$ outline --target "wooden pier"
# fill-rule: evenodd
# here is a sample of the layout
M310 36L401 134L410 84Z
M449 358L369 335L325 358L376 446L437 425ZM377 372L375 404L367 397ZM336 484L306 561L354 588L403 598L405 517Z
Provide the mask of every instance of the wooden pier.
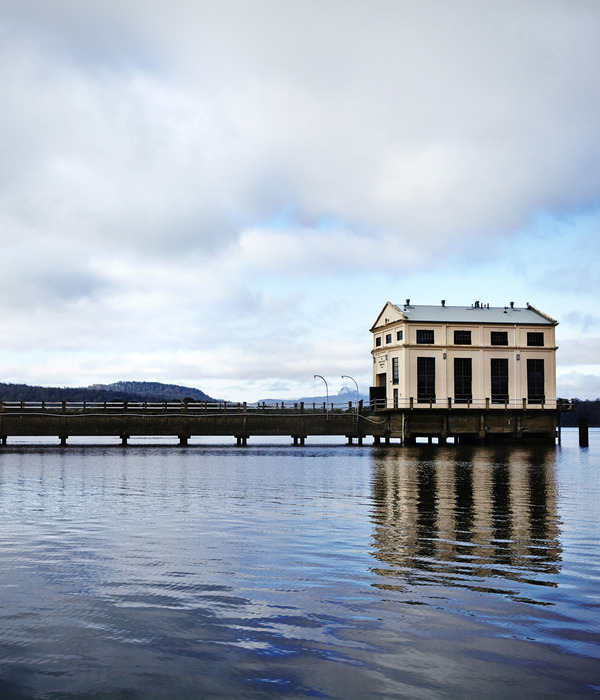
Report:
M64 446L70 437L118 437L125 446L132 437L155 436L175 436L183 447L194 437L213 436L233 437L238 446L246 446L251 438L265 436L289 436L295 446L303 446L309 436L344 436L350 444L362 445L365 438L371 438L375 444L413 444L417 438L425 438L430 442L445 443L450 439L455 442L479 442L533 439L552 442L560 437L559 415L564 406L497 407L452 406L450 402L441 406L421 406L413 403L403 408L378 408L374 405L352 404L323 404L287 403L267 404L183 402L139 403L111 401L102 403L80 402L0 402L0 445L6 445L10 438L35 437L55 437Z

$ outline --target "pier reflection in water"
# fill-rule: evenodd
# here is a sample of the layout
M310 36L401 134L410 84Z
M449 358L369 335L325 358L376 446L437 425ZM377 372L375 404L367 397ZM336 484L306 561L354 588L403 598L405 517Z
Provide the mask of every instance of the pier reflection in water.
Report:
M561 563L560 526L558 514L554 448L459 448L455 450L437 450L424 446L412 450L378 451L375 460L374 495L374 556L379 562L374 569L383 579L378 585L384 588L407 586L451 586L502 594L514 599L543 604L548 602L542 588L556 586Z
M206 446L92 446L49 449L26 445L2 448L0 459L0 698L7 698L234 698L297 697L352 698L482 698L503 700L509 694L533 698L590 696L599 690L600 532L597 507L600 496L600 450L580 451L575 432L564 431L562 448L434 446L360 448L337 444L310 445L302 449L272 444L238 449L222 445Z

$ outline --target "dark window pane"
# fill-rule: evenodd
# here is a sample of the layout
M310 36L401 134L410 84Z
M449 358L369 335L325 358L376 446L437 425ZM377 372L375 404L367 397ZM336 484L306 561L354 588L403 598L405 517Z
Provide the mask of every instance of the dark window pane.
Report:
M401 330L400 329L397 333L397 340L400 341L403 339L403 331Z
M417 344L434 344L434 330L425 330L417 330Z
M471 331L455 330L454 333L454 343L461 345L471 345Z
M502 358L493 358L491 361L491 395L492 403L503 403L508 400L508 359Z
M472 400L472 362L471 358L455 358L454 363L454 397L456 403L467 403Z
M388 344L392 342L392 334L390 333L388 334L386 334L386 336L385 340L386 344Z
M381 337L377 337L375 342L377 347L381 346Z
M544 403L544 359L527 359L527 372L528 402L531 403Z
M539 347L544 346L544 336L543 332L527 332L527 346L535 346Z
M421 403L428 403L435 400L435 358L427 357L417 357L417 401Z
M399 383L399 359L398 357L394 357L393 359L392 357L392 381L394 385L400 384Z
M491 331L491 345L508 345L508 332L505 331L501 332L495 331Z

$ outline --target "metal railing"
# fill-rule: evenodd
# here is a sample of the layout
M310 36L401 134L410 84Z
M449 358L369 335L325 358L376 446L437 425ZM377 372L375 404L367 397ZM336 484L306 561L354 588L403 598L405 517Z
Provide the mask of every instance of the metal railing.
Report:
M436 409L469 410L475 409L480 410L536 410L540 409L565 411L574 410L573 400L561 399L546 401L545 397L537 397L531 400L527 398L513 399L500 399L488 398L471 400L467 399L455 400L451 397L443 398L439 397L433 398L424 398L411 397L399 399L375 399L370 402L370 407L374 410L393 410Z
M386 410L447 409L466 411L474 409L484 410L552 410L567 411L574 410L573 400L563 399L548 401L543 397L530 402L525 398L514 400L509 399L497 400L488 398L482 399L456 401L450 397L421 399L413 397L399 399L377 399L367 402L359 401L358 406L351 401L342 403L309 402L259 402L255 403L237 402L166 401L162 402L108 401L104 402L84 401L0 401L0 413L32 413L37 412L51 414L80 414L141 413L145 414L184 413L189 415L235 413L338 413Z
M352 402L336 403L316 402L312 403L300 402L277 402L273 403L261 402L254 403L234 402L166 401L162 402L110 401L103 402L85 401L0 401L0 413L12 413L19 412L30 413L34 412L62 414L67 413L100 413L104 414L115 413L159 413L214 414L245 412L300 413L335 413L356 412L356 406ZM361 401L358 408L362 408Z

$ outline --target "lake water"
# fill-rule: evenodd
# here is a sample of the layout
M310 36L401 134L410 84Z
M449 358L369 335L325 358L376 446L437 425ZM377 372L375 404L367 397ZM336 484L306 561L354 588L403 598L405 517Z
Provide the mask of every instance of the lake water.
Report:
M183 448L146 441L139 445L47 446L14 443L0 449L0 698L259 698L275 696L333 698L538 698L600 695L600 432L591 430L589 450L578 448L576 430L564 430L562 447L373 446L257 444L242 448L208 443Z

